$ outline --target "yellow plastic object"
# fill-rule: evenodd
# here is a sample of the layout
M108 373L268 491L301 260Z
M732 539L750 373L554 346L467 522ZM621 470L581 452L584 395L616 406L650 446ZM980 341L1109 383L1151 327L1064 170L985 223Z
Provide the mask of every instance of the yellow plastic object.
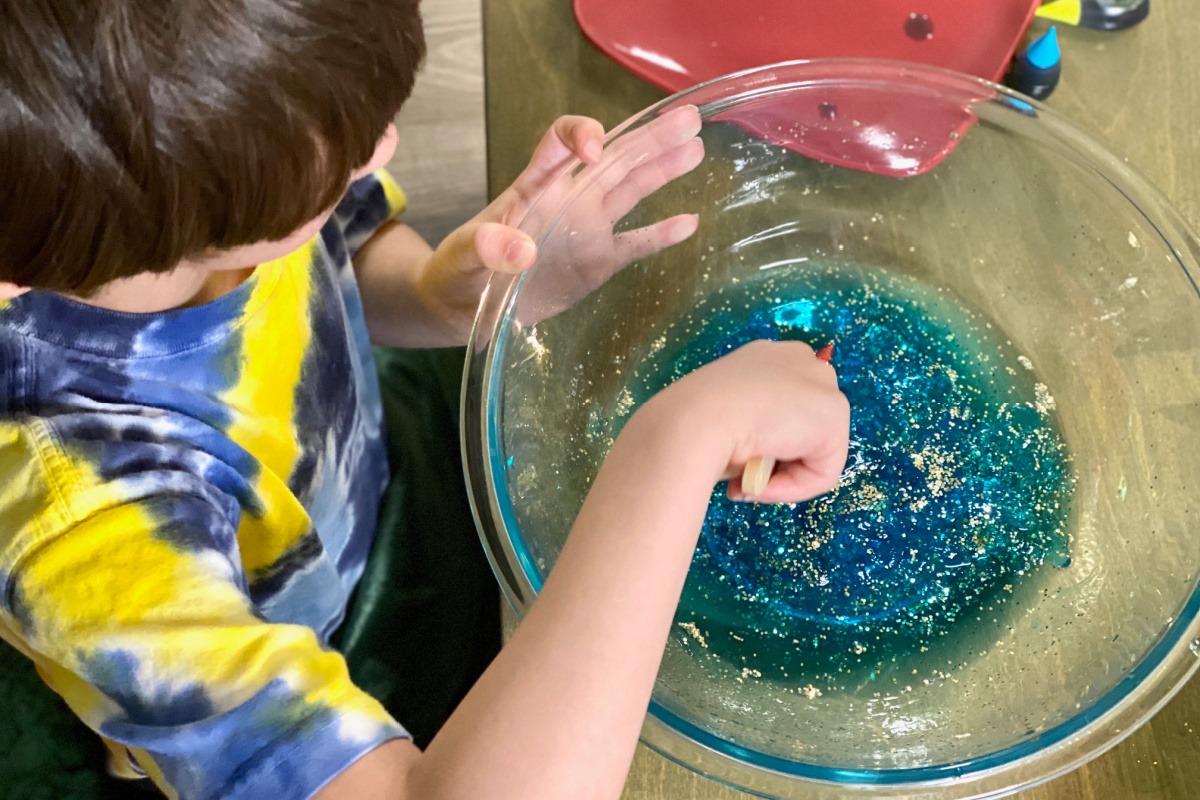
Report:
M1082 17L1082 5L1080 0L1053 0L1038 8L1035 14L1037 17L1075 26L1079 25Z

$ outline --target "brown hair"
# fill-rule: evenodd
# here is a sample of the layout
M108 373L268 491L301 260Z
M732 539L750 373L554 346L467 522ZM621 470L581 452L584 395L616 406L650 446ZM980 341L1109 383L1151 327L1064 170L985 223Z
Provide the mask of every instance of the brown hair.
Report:
M338 201L353 170L367 163L386 127L409 94L425 47L416 0L6 0L0 14L0 281L86 295L108 281L148 271L164 271L207 250L281 239Z

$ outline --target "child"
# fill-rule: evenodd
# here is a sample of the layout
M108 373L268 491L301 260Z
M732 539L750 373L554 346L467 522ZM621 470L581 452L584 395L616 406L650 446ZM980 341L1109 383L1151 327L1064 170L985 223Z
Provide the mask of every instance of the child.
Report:
M184 798L615 798L620 792L710 491L757 453L780 461L762 500L799 500L831 488L846 458L849 413L831 370L800 343L753 344L683 379L635 412L598 476L559 560L529 616L423 753L378 701L351 682L343 657L328 646L368 560L388 476L378 386L368 341L398 348L464 344L478 297L491 271L518 272L534 262L537 246L513 226L541 192L565 188L558 169L573 157L604 162L610 190L596 216L614 245L594 253L600 275L692 235L695 217L673 217L632 236L612 234L612 224L642 197L700 163L699 116L689 107L662 116L628 144L601 153L603 130L592 120L564 117L549 131L523 175L496 202L433 251L396 221L404 195L380 169L395 149L394 115L408 95L424 46L415 0L9 0L0 21L0 161L4 173L0 250L0 635L34 662L43 678L109 746L115 773L148 777L169 796Z

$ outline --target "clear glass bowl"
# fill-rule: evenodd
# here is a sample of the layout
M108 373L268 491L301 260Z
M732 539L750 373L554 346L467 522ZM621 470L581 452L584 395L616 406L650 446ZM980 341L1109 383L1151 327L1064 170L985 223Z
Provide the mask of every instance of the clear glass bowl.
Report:
M749 292L770 272L786 288L811 270L886 278L946 301L1020 358L1054 408L1054 425L1065 446L1071 493L1063 552L1043 553L980 600L917 651L865 649L846 675L799 681L707 649L718 634L686 595L666 649L643 736L646 743L671 759L733 786L778 798L997 796L1059 775L1113 746L1163 705L1198 666L1200 542L1190 514L1199 461L1200 317L1197 299L1197 241L1162 197L1125 164L1057 114L985 81L929 68L872 61L818 61L783 64L729 76L670 98L619 126L595 167L571 166L521 224L540 243L542 258L522 279L494 278L481 304L465 375L463 431L467 476L483 541L504 591L519 614L527 610L558 553L607 448L641 398L630 384L671 335L712 316L720 292L770 304L770 292ZM638 134L665 111L686 104L700 107L706 155L699 167L637 203L615 225L619 234L683 212L700 215L695 236L610 273L612 222L590 212L652 139Z

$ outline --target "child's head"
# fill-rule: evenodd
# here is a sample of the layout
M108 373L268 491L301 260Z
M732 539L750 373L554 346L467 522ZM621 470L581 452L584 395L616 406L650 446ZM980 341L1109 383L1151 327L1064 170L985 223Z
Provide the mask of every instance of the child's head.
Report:
M337 203L353 173L370 161L396 112L409 94L425 45L416 0L23 0L6 0L0 23L0 282L85 295L109 281L149 271L160 272L215 251L288 237Z

